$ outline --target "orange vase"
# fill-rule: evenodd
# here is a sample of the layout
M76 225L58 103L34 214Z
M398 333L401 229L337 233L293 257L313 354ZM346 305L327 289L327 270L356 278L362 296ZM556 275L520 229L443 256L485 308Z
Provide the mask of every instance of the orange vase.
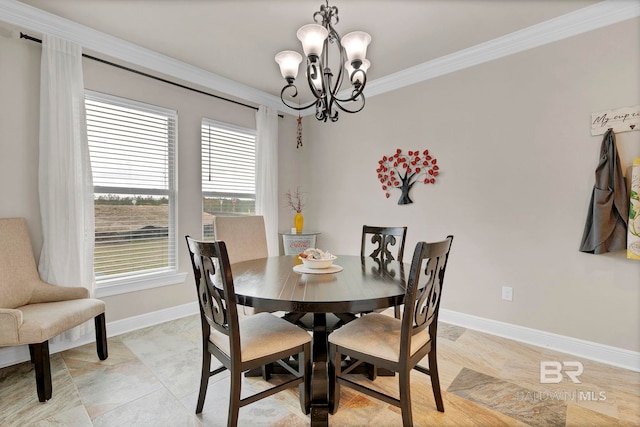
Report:
M294 224L297 233L301 233L303 228L304 220L304 219L303 215L299 212L297 212L294 217Z

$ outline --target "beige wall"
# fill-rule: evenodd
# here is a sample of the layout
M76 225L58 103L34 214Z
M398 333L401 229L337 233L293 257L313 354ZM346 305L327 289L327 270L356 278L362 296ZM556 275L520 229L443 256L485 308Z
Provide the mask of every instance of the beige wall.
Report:
M322 231L320 246L336 253L358 253L361 225L408 225L407 253L412 253L416 241L442 239L448 234L455 235L442 306L446 309L636 351L640 351L640 262L627 260L623 252L597 256L578 252L592 188L602 137L590 136L590 112L640 104L640 20L635 19L369 99L364 111L330 124L307 122L311 140L306 147L312 160L307 167L314 179L306 189L313 201L304 218L309 227ZM399 189L387 200L376 178L377 161L385 154L393 153L397 147L404 151L428 148L437 158L442 172L435 186L417 184L411 192L414 204L398 206ZM628 166L640 153L640 132L628 132L616 136L622 163ZM501 286L513 286L513 302L501 301Z
M639 104L640 21L635 19L369 99L363 113L341 116L339 123L318 123L311 116L304 119L304 147L296 150L295 118L280 119L279 194L299 185L306 194L305 228L323 232L317 245L337 253L358 254L362 223L409 226L408 254L418 240L435 240L454 233L455 238L443 303L446 309L640 352L640 263L626 260L622 253L599 256L578 253L601 138L589 136L590 112ZM37 192L38 103L40 46L30 41L0 38L0 216L26 216L37 256L42 240ZM199 125L202 116L246 126L255 126L253 111L88 61L84 63L87 88L179 110L179 236L200 234ZM417 185L412 191L413 205L397 206L397 192L386 200L376 178L377 160L397 148L405 150L429 148L438 159L442 173L436 186ZM185 284L105 298L109 322L195 301L190 273ZM618 135L619 148L624 165L640 154L640 131ZM289 229L293 215L281 205L280 230ZM514 302L500 301L501 286L514 286ZM180 270L190 272L184 250L179 258Z

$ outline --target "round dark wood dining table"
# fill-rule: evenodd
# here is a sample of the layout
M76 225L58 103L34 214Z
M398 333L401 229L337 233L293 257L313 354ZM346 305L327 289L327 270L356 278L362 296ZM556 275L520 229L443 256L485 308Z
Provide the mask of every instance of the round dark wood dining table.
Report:
M390 260L383 264L378 260L368 257L339 255L333 265L343 267L342 271L331 273L320 270L313 273L298 273L293 269L302 262L295 256L283 256L264 258L233 264L232 269L237 302L264 311L284 311L288 313L313 313L313 356L311 426L328 426L328 415L333 402L329 402L327 365L328 333L326 314L331 313L356 313L377 310L401 304L405 295L406 277L409 272L409 265Z

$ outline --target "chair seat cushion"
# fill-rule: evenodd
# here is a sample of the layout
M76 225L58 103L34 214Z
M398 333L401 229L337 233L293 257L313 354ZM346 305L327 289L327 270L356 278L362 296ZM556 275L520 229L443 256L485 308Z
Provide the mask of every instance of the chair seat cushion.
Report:
M402 321L387 315L376 313L369 313L332 332L329 336L329 342L344 348L350 349L394 362L398 362L400 357L400 344ZM428 330L424 329L411 338L411 355L417 351L430 340Z
M22 324L16 324L17 332L18 342L4 343L0 336L0 345L15 345L41 343L71 328L79 325L105 312L105 303L101 300L88 298L46 303L31 304L15 309L22 312Z
M263 312L240 319L239 324L240 330L241 360L245 362L292 348L299 346L311 341L310 335L300 328L270 313ZM230 355L229 337L211 328L210 340L227 355Z

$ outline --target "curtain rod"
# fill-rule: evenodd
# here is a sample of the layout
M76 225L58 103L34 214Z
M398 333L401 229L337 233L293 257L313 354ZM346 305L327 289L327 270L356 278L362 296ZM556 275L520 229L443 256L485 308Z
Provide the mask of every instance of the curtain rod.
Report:
M83 53L82 56L89 59L105 64L143 76L169 84L188 90L212 97L252 109L257 111L259 108L254 106L213 94L197 89L178 83L131 68ZM28 35L24 33L20 32L20 38L25 39L39 43L42 43L42 40ZM284 118L284 115L278 114L279 118Z

